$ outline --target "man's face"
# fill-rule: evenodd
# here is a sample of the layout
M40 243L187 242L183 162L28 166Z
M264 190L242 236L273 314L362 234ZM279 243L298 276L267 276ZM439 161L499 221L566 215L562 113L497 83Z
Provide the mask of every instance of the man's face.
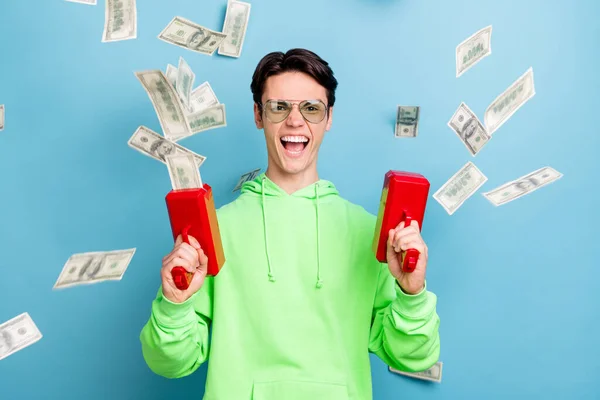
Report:
M315 124L307 122L300 112L297 104L294 105L288 117L278 123L273 123L266 118L263 110L262 114L256 103L254 108L255 116L255 122L258 129L264 129L270 167L276 169L285 174L298 174L316 165L318 152L325 133L331 127L333 107L329 112L321 122ZM261 101L264 105L267 100L276 99L299 103L305 100L320 100L328 107L326 89L308 75L300 72L287 72L267 78ZM287 142L281 139L287 136L296 137L301 136L307 138L308 142L298 151L289 151L295 144L290 144L286 150Z
M10 335L7 333L3 332L0 336L0 355L4 355L8 353L12 348L13 347Z
M516 183L516 186L520 189L525 191L536 187L537 185L535 181L529 179L525 179Z
M173 152L173 148L172 144L166 141L162 141L162 143L158 146L156 151L161 159L166 160L166 158L165 157Z
M476 119L471 119L464 128L464 135L465 139L467 139L471 137L473 135L477 128L477 122L474 120Z
M190 42L190 46L196 48L194 47L198 47L201 43L205 36L205 32L202 30L198 30L191 39Z

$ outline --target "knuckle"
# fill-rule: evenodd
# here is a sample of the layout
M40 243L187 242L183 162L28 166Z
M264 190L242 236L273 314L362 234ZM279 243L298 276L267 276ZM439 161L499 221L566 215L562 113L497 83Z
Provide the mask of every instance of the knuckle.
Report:
M180 258L180 265L183 266L191 266L192 263L191 263L189 259L185 258Z
M183 266L184 263L185 265L186 260L180 257L175 257L166 265L169 267L177 266L179 265Z

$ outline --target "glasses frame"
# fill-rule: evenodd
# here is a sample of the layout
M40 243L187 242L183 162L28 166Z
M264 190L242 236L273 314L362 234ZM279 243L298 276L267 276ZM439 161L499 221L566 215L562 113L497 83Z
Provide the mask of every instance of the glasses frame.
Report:
M282 99L268 99L263 103L258 103L261 109L261 113L272 123L279 123L283 121L288 118L292 111L295 105L297 105L299 113L301 114L304 120L308 123L314 124L318 124L322 122L329 114L329 106L322 101L318 99L308 99L300 101L293 102L288 100ZM300 105L301 104L308 101L322 103L325 108L325 112L322 119L317 122L313 122L308 120L301 110ZM270 102L285 102L291 104L291 108L287 114L281 120L276 122L270 119L267 114L265 105Z

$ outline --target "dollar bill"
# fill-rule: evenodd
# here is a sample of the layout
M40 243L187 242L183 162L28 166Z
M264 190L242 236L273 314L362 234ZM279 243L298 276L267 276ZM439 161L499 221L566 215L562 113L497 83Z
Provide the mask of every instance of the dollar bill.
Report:
M136 247L129 249L100 252L76 253L69 257L62 270L53 288L54 289L61 289L74 286L83 285L94 284L99 282L111 280L116 281L121 280L136 251Z
M195 78L195 74L184 59L180 56L177 72L177 76L175 88L181 100L184 107L189 111L191 111L190 104L190 97Z
M181 17L176 16L158 36L159 39L171 44L199 53L208 55L212 55L226 37L227 35L219 32L213 31Z
M401 371L388 366L389 371L397 374L406 376L418 379L423 380L431 381L440 383L442 379L442 372L443 362L438 362L430 368L424 371L420 372L411 372Z
M95 5L97 4L97 0L67 0L65 1L71 2L90 5Z
M184 138L210 129L221 128L227 126L226 121L226 117L225 104L218 104L218 105L210 107L189 115L187 117L191 134L186 136L177 137L175 140L179 140Z
M548 166L546 166L521 177L513 181L508 182L490 191L483 193L483 196L491 202L495 206L499 206L519 198L555 181L561 178L563 174Z
M397 117L395 129L395 137L416 137L418 132L418 126L420 106L400 106L399 104L397 111Z
M233 0L229 0L228 2L224 25L222 31L226 36L226 37L218 48L218 54L233 57L239 57L242 51L244 41L248 23L251 7L250 3Z
M1 324L0 325L0 360L5 358L24 348L29 346L40 340L43 336L28 313L25 312Z
M137 15L136 0L105 0L105 21L102 42L112 42L137 38Z
M172 85L174 89L176 89L177 73L178 75L177 67L174 66L168 63L165 73L167 80Z
M190 102L190 106L192 110L192 113L199 112L210 107L214 106L219 104L219 101L214 92L208 81L206 81L193 90L191 94Z
M490 137L478 118L466 104L462 102L448 123L448 126L453 130L463 143L470 153L474 156L487 144L491 137Z
M246 173L241 176L238 182L233 190L233 192L240 190L243 183L254 180L259 174L261 170L260 168L259 168L252 171Z
M487 177L471 162L467 162L464 166L447 181L433 196L435 200L439 202L450 216L487 181Z
M147 156L166 164L166 156L174 154L189 154L194 156L198 167L200 167L206 159L206 157L195 153L188 149L163 137L157 133L144 126L140 126L134 133L128 141L128 145L132 148Z
M201 188L203 186L196 160L194 156L189 154L175 154L166 156L166 162L173 189Z
M530 99L535 95L534 79L532 66L520 77L507 89L494 100L488 107L485 112L484 118L484 122L488 132L491 135L501 126L520 108Z
M182 105L178 95L168 81L162 71L158 70L151 70L147 71L134 72L141 84L148 95L153 105L161 125L165 137L171 139L178 137L186 136L190 134Z
M4 128L5 122L5 106L0 104L0 130L1 132Z
M492 26L490 25L478 31L462 42L456 47L456 77L459 77L472 67L483 59L491 54L491 46Z

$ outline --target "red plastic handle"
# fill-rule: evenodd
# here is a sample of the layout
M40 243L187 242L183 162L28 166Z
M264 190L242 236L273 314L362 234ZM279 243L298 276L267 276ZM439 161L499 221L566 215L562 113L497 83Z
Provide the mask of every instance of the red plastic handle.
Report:
M402 260L402 268L404 272L409 273L413 272L415 270L420 253L417 249L407 249L403 255ZM405 211L404 214L405 228L411 225L412 219Z
M193 273L188 272L186 269L181 266L175 266L171 271L172 277L175 285L178 289L182 290L186 290L189 286L193 277ZM187 226L181 231L182 238L184 242L189 244L189 240L188 235L189 226Z

